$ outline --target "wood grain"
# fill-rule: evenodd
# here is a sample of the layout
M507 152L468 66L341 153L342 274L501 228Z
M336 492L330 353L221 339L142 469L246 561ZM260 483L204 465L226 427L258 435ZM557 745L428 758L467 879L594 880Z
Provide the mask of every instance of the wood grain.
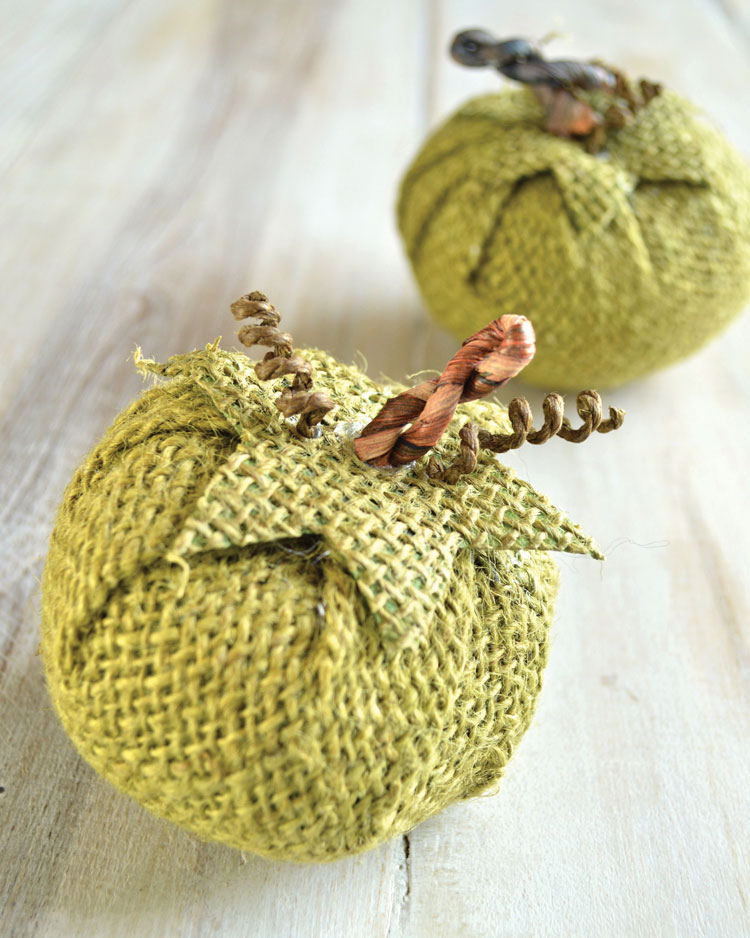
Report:
M229 301L251 288L267 291L299 345L319 345L348 361L363 351L371 373L403 377L422 368L441 368L455 342L425 323L394 229L393 208L399 174L429 127L466 96L498 85L493 76L458 69L447 60L444 47L455 28L482 24L498 33L538 36L559 25L572 35L557 45L564 53L598 55L666 82L704 106L747 155L750 139L743 89L750 86L748 11L739 0L571 1L560 24L541 0L516 5L458 0L405 3L197 0L37 0L0 3L0 174L3 367L0 371L0 702L0 934L4 936L374 936L410 938L441 936L750 936L750 746L750 663L747 494L750 320L744 318L699 356L644 383L604 396L630 412L625 429L576 449L559 441L506 459L598 538L609 556L605 566L566 556L552 657L538 715L498 794L453 807L403 838L356 859L314 868L276 864L196 841L114 792L79 758L51 713L38 656L38 583L54 509L77 461L140 386L128 357L137 343L156 358L232 333Z

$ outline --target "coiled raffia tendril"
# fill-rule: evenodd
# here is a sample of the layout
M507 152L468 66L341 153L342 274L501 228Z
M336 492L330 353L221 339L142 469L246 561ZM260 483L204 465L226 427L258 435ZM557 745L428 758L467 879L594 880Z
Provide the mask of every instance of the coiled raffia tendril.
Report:
M578 443L585 441L595 432L606 433L619 429L624 421L625 411L610 406L608 419L603 419L603 409L600 395L595 390L583 390L577 395L576 406L578 415L583 422L579 428L573 428L568 418L564 417L564 401L558 393L547 394L543 402L544 422L538 430L534 430L532 425L533 419L528 402L522 398L513 398L508 407L508 415L512 429L509 434L492 434L485 430L477 430L472 423L466 423L459 433L461 444L459 457L445 469L435 457L431 458L427 468L428 475L432 478L452 483L475 468L479 449L485 449L497 454L516 449L526 443L541 445L556 436L569 442Z
M279 330L280 315L264 294L256 290L241 297L231 305L232 315L238 320L256 318L260 320L258 325L244 325L238 332L239 341L248 348L257 345L272 347L254 367L258 378L264 381L290 375L295 375L291 386L284 388L275 402L277 407L285 417L300 415L295 428L302 437L313 438L319 431L316 426L335 405L325 394L312 388L312 367L306 359L294 354L292 336Z
M458 354L451 359L440 378L427 381L389 400L353 444L357 455L371 465L395 467L419 458L435 444L449 424L458 403L485 396L517 374L532 359L535 349L534 333L530 322L522 316L503 316L467 340ZM529 402L522 398L513 398L507 409L512 432L506 434L493 434L467 423L459 431L460 455L446 468L433 456L426 467L429 478L453 483L476 468L479 449L503 453L529 443L539 446L556 436L570 442L581 443L595 432L606 433L618 429L624 422L624 411L610 407L608 420L603 419L602 401L597 391L585 390L577 395L577 412L583 423L575 429L564 415L564 399L557 393L548 393L543 402L544 422L535 431ZM408 432L400 432L411 422Z

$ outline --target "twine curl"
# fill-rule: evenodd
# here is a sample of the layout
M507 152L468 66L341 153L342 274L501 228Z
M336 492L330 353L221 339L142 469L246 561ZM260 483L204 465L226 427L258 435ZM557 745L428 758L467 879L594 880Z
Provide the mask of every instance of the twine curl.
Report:
M247 324L238 331L238 340L247 347L258 345L271 347L262 360L255 365L256 376L264 381L290 375L294 376L292 384L281 391L275 403L277 407L285 417L299 416L295 429L302 437L311 438L320 433L316 426L335 405L325 394L312 388L312 367L309 361L294 353L292 335L279 329L280 314L263 293L255 291L241 297L231 305L232 315L238 320L258 317L260 324Z

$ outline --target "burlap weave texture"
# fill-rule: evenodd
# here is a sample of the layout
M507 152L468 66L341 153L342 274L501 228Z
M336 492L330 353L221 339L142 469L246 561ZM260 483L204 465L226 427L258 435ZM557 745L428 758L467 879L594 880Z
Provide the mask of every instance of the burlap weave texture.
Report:
M55 526L43 581L43 654L52 699L63 724L80 752L103 776L151 810L207 838L281 859L326 860L357 852L405 831L451 802L480 792L498 780L534 712L546 656L558 572L546 550L599 554L591 542L544 498L485 453L473 478L454 487L428 480L421 465L398 473L379 473L356 460L348 437L329 428L317 440L295 438L274 406L275 388L259 383L246 356L209 348L143 368L170 380L148 391L121 414L82 465L67 489ZM339 404L332 421L367 420L383 403L387 394L355 368L343 366L321 352L304 352L314 365L314 383ZM507 430L502 409L482 401L459 409L487 428ZM449 455L458 448L455 426L443 448Z
M461 339L502 313L532 316L537 335L537 356L524 372L524 380L556 390L613 386L652 372L694 352L736 316L750 297L750 171L740 156L706 118L673 93L665 92L637 114L632 125L609 133L606 152L591 156L579 141L555 137L542 129L543 111L533 95L523 88L471 99L431 135L404 176L398 208L399 227L425 303L438 321Z

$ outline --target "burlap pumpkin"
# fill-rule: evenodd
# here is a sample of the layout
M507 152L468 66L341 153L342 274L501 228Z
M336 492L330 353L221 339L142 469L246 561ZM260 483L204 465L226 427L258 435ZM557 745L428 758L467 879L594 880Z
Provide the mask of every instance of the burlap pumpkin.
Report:
M398 208L398 223L424 302L439 323L461 339L501 314L532 314L538 337L536 357L524 372L524 380L553 390L613 386L637 378L691 354L727 325L750 299L750 172L741 157L703 115L676 95L665 91L638 113L630 126L609 132L606 151L595 156L579 140L558 138L543 129L543 109L528 89L512 89L470 100L429 137L404 176Z
M314 364L314 382L339 405L319 439L296 438L274 407L274 387L259 382L247 357L211 347L159 364L143 361L142 368L171 380L148 391L121 414L73 477L57 518L43 580L43 657L54 707L76 747L100 774L152 811L207 838L276 858L328 860L368 848L409 828L455 800L477 794L497 781L532 717L547 656L557 573L548 550L598 554L590 541L542 496L485 453L472 477L452 487L428 479L421 464L396 473L373 470L354 457L346 424L371 417L387 397L380 386L321 352L304 353ZM503 427L502 409L481 402L460 408L482 426ZM458 447L454 427L442 450Z

